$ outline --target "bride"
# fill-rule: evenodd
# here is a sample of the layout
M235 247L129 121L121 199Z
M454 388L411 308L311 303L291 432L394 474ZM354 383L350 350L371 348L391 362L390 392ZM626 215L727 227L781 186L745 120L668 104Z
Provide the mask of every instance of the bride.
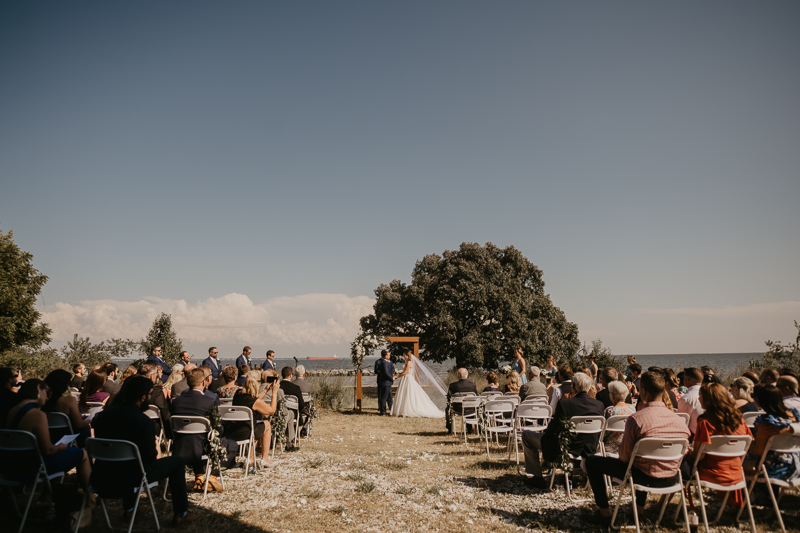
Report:
M403 354L406 364L402 372L396 379L401 379L396 394L390 416L436 418L444 418L444 411L439 408L429 394L442 403L446 401L446 394L444 385L440 378L408 350Z

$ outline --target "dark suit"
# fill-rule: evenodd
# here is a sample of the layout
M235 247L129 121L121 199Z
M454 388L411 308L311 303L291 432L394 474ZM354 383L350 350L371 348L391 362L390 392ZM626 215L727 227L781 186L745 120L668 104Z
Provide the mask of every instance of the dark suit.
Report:
M293 438L295 430L295 423L300 424L300 414L305 412L305 403L302 394L302 390L295 384L286 380L282 380L280 383L280 388L284 391L285 395L293 395L298 398L299 408L298 412L295 413L293 410L289 409L289 416L292 417L292 420L287 419L287 435Z
M393 384L394 366L392 362L383 358L379 358L375 363L375 369L378 392L379 413L383 415L387 414L387 405L390 412L393 405L391 388Z
M218 359L210 356L204 360L203 359L202 365L208 366L211 370L213 379L217 379L219 377L222 367Z
M110 379L107 379L101 391L109 393L113 397L118 392L121 387L118 383Z
M208 390L215 393L220 387L225 385L226 383L224 377L220 376L214 379L208 386Z
M84 377L82 376L75 375L72 379L70 383L70 387L77 388L75 389L81 390L84 381Z
M181 415L207 417L212 408L216 405L215 399L198 390L191 389L177 397L173 398L172 405L172 416ZM175 435L173 453L183 457L185 462L193 467L196 476L205 473L205 461L200 458L204 455L206 435ZM222 446L227 448L228 452L227 461L223 461L223 466L229 467L233 465L238 447L235 442L221 438Z
M181 395L184 391L189 389L188 382L186 378L184 379L180 381L173 384L171 391L171 396L174 400L174 398Z
M602 402L605 408L612 406L613 404L610 397L610 393L608 387L596 393L596 399ZM629 393L626 399L625 403L631 404L632 400L631 396Z
M454 396L457 393L466 393L471 392L477 394L477 388L474 382L467 379L461 379L450 384L448 388L450 397ZM463 414L460 405L454 405L453 408L454 412L458 414ZM447 430L449 433L452 429L449 423L447 425Z
M274 363L268 359L266 359L264 364L262 366L262 370L267 370L271 369L277 371L276 367Z
M524 401L526 397L530 396L539 395L545 395L546 397L547 391L546 386L538 379L533 379L522 386L519 392L520 401Z
M169 421L171 415L169 402L164 394L163 387L161 384L155 384L151 394L150 403L158 408L165 435L169 439L173 439L171 427Z
M165 363L161 358L151 353L148 357L146 362L149 363L154 364L162 368L163 372L161 378L162 383L167 381L168 378L172 371L170 366Z
M108 407L96 415L92 422L96 437L131 441L137 446L149 483L168 477L173 499L173 509L176 514L182 513L188 509L188 501L186 489L184 460L178 455L157 459L155 440L156 431L152 420L142 413L140 408L134 404L122 404ZM125 510L134 506L136 496L130 488L138 485L141 480L140 466L133 461L125 463L96 461L92 467L91 484L105 497L122 497Z
M248 365L252 371L253 367L252 362L250 358L245 356L244 353L237 358L235 364L238 371L242 365Z

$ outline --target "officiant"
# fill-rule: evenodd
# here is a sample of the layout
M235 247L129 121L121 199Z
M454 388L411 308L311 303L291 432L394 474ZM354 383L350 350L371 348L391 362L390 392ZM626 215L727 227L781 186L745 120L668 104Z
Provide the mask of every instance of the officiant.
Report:
M378 392L379 415L387 415L387 404L390 412L392 408L392 387L394 379L394 366L390 359L390 354L388 350L382 350L380 358L375 363L374 371L375 370Z

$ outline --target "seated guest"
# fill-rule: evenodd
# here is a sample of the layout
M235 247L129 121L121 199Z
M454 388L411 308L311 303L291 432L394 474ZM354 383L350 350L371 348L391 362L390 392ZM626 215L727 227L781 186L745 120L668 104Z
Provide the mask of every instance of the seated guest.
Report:
M599 401L588 396L587 391L592 387L592 379L587 375L580 372L571 377L571 384L574 397L570 398L564 397L558 403L550 423L543 433L527 430L523 431L522 440L525 458L526 472L534 477L528 481L528 485L536 488L543 489L548 486L544 479L539 454L540 450L545 461L554 462L558 460L560 450L559 435L564 429L563 420L578 416L603 416L603 404ZM599 434L579 434L572 441L569 452L575 457L587 457L596 453L599 438Z
M172 366L172 371L167 380L163 386L163 390L165 397L170 398L171 396L171 390L174 385L185 378L183 374L185 365L180 364L176 364Z
M187 363L183 369L183 378L172 386L170 395L172 399L173 398L177 397L185 391L189 389L187 378L188 372L198 367L193 363Z
M233 398L235 394L241 387L237 385L236 381L237 377L237 370L232 366L225 366L219 376L226 382L223 385L217 388L216 392L219 398ZM244 377L246 380L246 374Z
M220 368L219 372L215 374L213 369L204 362L202 368L207 368L212 375L212 379L211 383L207 387L210 392L216 393L217 389L221 386L225 385L225 379L222 375L222 370L225 368ZM238 372L235 367L230 367L233 368L236 375L238 375Z
M498 375L494 372L489 372L487 375L487 385L482 392L494 392L501 393L498 382Z
M87 413L90 408L86 402L98 402L105 403L111 395L107 392L103 392L102 390L106 380L106 374L98 371L93 370L88 376L84 384L79 400L79 408L82 413Z
M304 365L297 365L294 371L295 377L292 382L298 386L304 394L312 395L313 387L312 383L306 380L305 377L306 372Z
M742 413L759 411L752 399L752 394L754 387L753 381L745 377L741 377L736 379L730 388L730 393L733 397L735 407Z
M19 402L19 398L13 388L16 382L16 373L11 367L0 368L0 428L5 428L6 420L9 411Z
M126 379L134 375L138 375L138 369L134 366L133 365L129 365L123 372L120 378L120 383L124 382Z
M607 419L613 416L624 415L630 415L636 412L635 408L624 400L630 396L627 387L621 381L612 381L608 387L608 391L610 399L613 404L605 409L603 415ZM604 442L605 451L609 454L618 455L620 445L622 438L622 433L616 432L612 432L605 435Z
M512 370L507 377L507 382L503 389L503 393L510 392L514 392L518 393L522 385L519 373L515 370Z
M755 437L755 441L743 466L747 472L752 472L763 454L768 441L772 436L792 431L791 425L800 422L800 411L794 408L787 408L784 403L782 394L777 387L761 383L754 388L754 397L756 405L766 413L756 418L753 432ZM764 462L769 477L783 480L789 482L800 477L800 453L778 454L770 451Z
M594 378L591 372L591 368L587 366L579 366L574 369L575 373L580 372L589 376L593 379L593 384L591 388L586 392L590 397L596 399L597 392L597 388L594 383Z
M667 374L665 370L659 367L649 367L648 370L650 372L654 372L660 374L665 380L665 387L664 396L663 400L666 406L676 410L678 406L678 402L676 397L674 393L670 390L669 383L667 380Z
M216 379L213 378L212 370L208 366L204 365L200 367L200 368L208 379L204 384L203 390L205 395L214 400L216 405L219 406L220 405L219 398L216 393L216 387L212 391L211 386L214 382L218 382L224 379L220 372L220 376Z
M235 381L235 385L239 387L243 386L246 379L247 379L246 375L252 370L249 365L244 364L238 367L238 376Z
M253 412L255 440L261 447L261 453L260 466L265 467L271 466L269 459L271 432L270 422L265 418L276 413L279 396L278 396L280 388L277 381L267 384L266 388L259 392L259 383L255 378L261 373L257 371L251 371L254 375L247 375L244 387L238 390L233 397L232 405L248 407ZM226 424L225 433L226 438L236 441L245 440L249 437L250 427L248 423L240 422ZM254 448L249 451L251 461L254 461ZM266 395L270 400L270 404L265 403L263 399Z
M57 412L65 414L69 417L73 431L78 434L77 443L80 448L85 448L85 440L91 436L91 423L84 420L79 411L77 399L68 392L72 378L67 370L58 369L48 374L44 381L48 386L50 393L49 398L42 409L45 413ZM51 438L55 443L63 436L68 434L70 430L66 429L51 432Z
M545 385L540 381L540 369L536 366L532 366L528 368L528 382L522 386L519 393L521 402L530 396L546 396L547 392Z
M468 372L466 368L459 368L456 373L458 380L450 384L448 388L448 396L451 397L456 394L461 393L470 393L477 394L477 388L474 382L468 379ZM454 404L453 408L455 413L459 415L464 414L460 404ZM446 418L446 428L448 433L452 432L451 422Z
M641 386L639 402L644 405L641 409L628 417L619 450L619 458L605 457L593 455L586 458L586 468L594 494L595 501L599 508L599 514L587 517L588 521L606 526L610 525L611 517L604 476L608 475L620 479L624 478L635 445L638 440L646 438L689 438L689 431L683 419L666 406L662 400L665 386L664 378L660 374L647 372L641 376ZM634 462L631 473L636 484L652 487L664 487L677 483L680 460L672 461L654 461L638 458ZM636 491L636 503L639 513L643 512L647 493L642 491Z
M681 465L681 472L684 480L688 480L698 451L702 444L711 444L711 436L724 435L751 435L750 431L743 421L741 412L736 408L734 402L723 385L715 383L709 383L702 386L700 390L700 402L704 410L703 414L698 417L697 432L693 441L693 448L685 457ZM697 467L700 479L706 481L718 484L727 485L738 483L742 480L741 471L741 457L723 458L706 456L700 460ZM739 507L744 506L744 501L741 491L735 491L727 501ZM691 491L689 495L691 503Z
M102 390L109 393L112 396L116 394L121 386L114 381L119 376L119 367L114 363L108 362L103 365L100 371L106 374L107 378Z
M564 397L568 398L572 397L572 380L573 372L571 368L563 365L558 370L556 376L556 380L559 384L559 386L553 388L550 404L551 410L554 412L559 401Z
M77 364L73 365L73 376L69 384L70 387L80 390L83 384L84 379L86 374L86 367L82 362Z
M640 377L642 373L642 367L640 363L635 363L629 366L630 377L629 380L637 390L637 392L640 388Z
M293 409L289 409L290 416L287 420L287 436L290 438L286 447L286 451L295 451L299 449L295 440L296 425L301 423L301 419L300 415L305 411L305 403L303 399L302 392L299 387L291 382L293 372L291 367L287 366L282 369L281 373L283 378L280 383L280 387L287 396L294 395L298 400L298 411L294 411Z
M747 371L749 372L745 372L742 376L748 378L752 382L754 386L759 384L759 380L757 375L753 372L751 371Z
M680 382L677 377L674 371L670 368L665 368L661 370L663 370L665 374L665 389L671 393L671 397L675 399L673 404L673 408L677 409L677 402L683 394L680 391Z
M700 369L694 368L688 368L684 370L684 383L687 388L687 392L683 395L678 403L678 413L686 413L690 415L690 419L688 427L691 434L696 434L697 419L699 415L703 413L703 408L701 407L699 397L701 384L703 379L703 374Z
M598 381L602 388L601 390L597 392L596 399L602 402L605 408L615 405L611 398L609 389L610 383L617 381L623 384L628 392L624 400L625 403L630 404L632 403L632 399L629 388L622 380L623 376L618 370L612 367L608 367L601 370L599 376Z
M779 375L777 371L773 369L764 369L759 377L760 383L767 385L774 385L779 377Z
M205 394L205 389L212 379L211 372L206 373L202 368L196 368L188 373L187 379L190 389L179 396L174 398L172 402L172 415L179 415L208 417L211 411L217 406L218 398L212 392L214 399ZM206 460L202 459L207 442L207 435L185 435L175 434L173 453L182 456L186 464L192 465L195 475L195 490L203 490L205 479ZM228 452L225 460L221 461L223 467L231 467L235 462L235 457L238 447L234 441L230 441L225 438L220 438L221 445ZM223 487L218 479L219 471L214 468L208 481L211 490L222 491Z
M184 459L177 455L157 459L157 452L155 444L156 430L152 420L143 414L147 409L153 385L153 381L142 376L133 376L126 380L110 406L98 413L93 422L96 437L130 441L136 445L149 482L155 482L165 478L169 479L174 516L172 525L176 526L196 520L200 517L199 512L188 513L188 500L186 488ZM132 461L126 463L95 461L91 478L93 487L105 494L118 494L122 497L125 519L129 520L138 496L133 490L141 482L141 473L139 465Z
M173 438L171 426L169 421L172 414L170 408L170 404L164 392L163 384L160 379L160 367L150 363L145 363L141 365L138 375L143 376L150 380L153 384L153 388L150 394L149 405L154 406L158 409L160 421L156 423L156 431L160 432L163 426L164 433L168 440Z
M85 451L79 448L70 447L65 443L54 447L50 437L47 418L41 407L47 402L49 390L45 382L38 379L29 379L21 387L17 394L19 403L8 412L6 427L12 430L28 431L35 436L48 474L59 472L67 472L73 468L77 469L78 478L84 490L88 492L91 464ZM4 476L26 484L31 481L39 463L38 457L27 452L14 452L4 451L0 467ZM89 497L92 507L96 496L91 493Z
M776 387L782 392L784 405L789 409L793 408L800 410L800 398L798 395L798 380L793 376L787 374L785 375L781 375L776 382Z

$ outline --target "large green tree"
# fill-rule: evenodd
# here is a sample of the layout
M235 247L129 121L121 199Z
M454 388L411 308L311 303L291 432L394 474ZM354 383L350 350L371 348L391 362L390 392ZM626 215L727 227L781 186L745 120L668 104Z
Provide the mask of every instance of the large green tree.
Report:
M142 352L149 356L152 347L157 346L161 346L162 350L162 357L167 364L172 365L178 362L180 353L183 349L182 340L177 335L172 328L171 314L161 313L154 321L150 329L146 338L141 340L140 344Z
M50 342L51 329L45 324L39 322L41 315L36 308L36 300L48 278L33 267L32 254L23 251L13 242L13 230L4 235L0 229L0 353L16 348L37 349Z
M567 321L563 312L555 306L545 292L541 271L512 246L502 249L492 244L463 243L458 250L428 255L416 263L410 286L396 279L375 289L376 300L373 314L363 317L360 322L362 331L382 336L393 335L419 336L423 359L439 362L454 358L458 366L492 368L510 358L513 348L521 346L530 362L541 364L552 354L558 361L573 362L580 347L577 325Z

